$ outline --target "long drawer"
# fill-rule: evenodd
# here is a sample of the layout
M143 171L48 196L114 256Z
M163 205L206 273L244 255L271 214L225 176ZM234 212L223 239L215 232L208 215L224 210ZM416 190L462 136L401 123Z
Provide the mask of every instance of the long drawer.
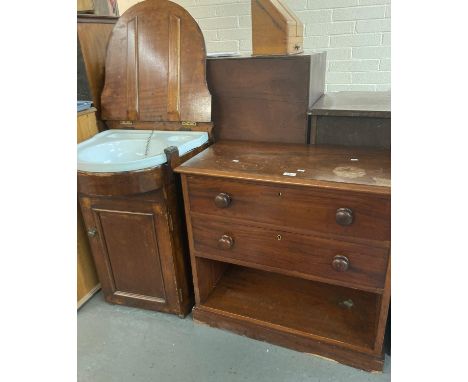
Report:
M234 224L228 220L216 218L208 219L197 216L192 216L193 243L195 251L195 256L212 257L217 259L236 260L246 263L266 266L281 270L291 271L333 281L337 281L353 287L384 288L389 249L385 247L374 247L287 232L283 230L271 230L257 227L246 224Z
M269 224L338 235L382 241L390 241L390 197L345 191L325 190L315 188L286 186L282 185L246 182L208 177L188 177L188 184L190 199L190 211L214 215L222 217L242 219Z

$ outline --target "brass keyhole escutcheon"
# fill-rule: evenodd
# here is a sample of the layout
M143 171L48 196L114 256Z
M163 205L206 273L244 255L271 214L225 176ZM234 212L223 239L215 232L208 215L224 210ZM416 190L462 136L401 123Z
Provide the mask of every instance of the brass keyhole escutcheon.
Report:
M350 299L346 299L348 300L341 301L338 305L343 308L349 309L353 308L354 304L354 302Z
M280 198L282 196L282 192L278 192L277 194Z
M277 238L278 242L280 240L282 240L282 235L280 234L278 234L276 238Z

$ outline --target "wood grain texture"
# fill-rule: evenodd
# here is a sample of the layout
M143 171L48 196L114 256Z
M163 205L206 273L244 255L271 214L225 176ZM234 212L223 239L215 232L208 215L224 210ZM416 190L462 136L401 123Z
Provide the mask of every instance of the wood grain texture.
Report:
M332 144L346 146L375 147L390 149L391 145L391 92L336 92L324 94L311 108L311 144Z
M314 116L311 137L311 144L321 144L337 145L353 147L370 147L391 149L391 118L348 116L318 115Z
M244 140L266 142L307 143L308 125L308 118L307 113L310 106L323 94L325 77L325 53L316 53L311 55L267 57L269 56L222 58L211 58L207 60L207 79L210 90L213 95L213 121L216 127L215 136L217 140Z
M339 240L331 240L309 235L301 235L285 231L281 229L263 229L248 223L236 223L231 219L220 219L192 213L192 219L195 255L209 258L220 259L228 262L232 259L245 264L251 264L257 267L266 266L280 273L284 270L293 272L297 276L333 283L338 281L340 285L351 287L370 289L374 291L382 291L384 287L388 258L389 249L355 244ZM349 260L349 269L343 272L336 271L332 265L333 260L336 255L346 256ZM232 245L221 247L217 242L224 236L231 238Z
M82 303L86 302L81 300L100 284L97 274L84 224L82 215L78 204L77 223L77 301Z
M230 266L224 273L207 299L200 306L215 309L262 322L271 327L283 327L311 335L322 341L350 348L357 348L361 351L373 354L373 330L377 318L374 308L378 297L370 293L361 292L351 289L317 283L292 277L236 266ZM342 305L342 301L352 300L353 304L351 308Z
M77 300L79 304L78 308L86 302L86 295L88 299L92 296L91 291L99 290L99 281L96 270L86 232L82 214L78 204L77 221ZM95 107L78 113L77 120L77 144L93 136L98 133L95 114Z
M181 157L167 150L168 160L167 164L143 170L117 173L100 173L78 172L78 188L81 206L86 223L86 229L97 229L98 235L92 239L91 246L105 298L108 302L177 314L183 317L189 313L193 305L193 289L190 270L181 197L173 167L195 155L205 148L208 144L191 151ZM162 273L158 271L158 261L160 261Z
M288 230L311 231L324 234L345 236L354 239L366 239L389 242L390 238L390 198L369 196L365 194L341 191L308 189L278 185L266 185L262 183L249 183L215 178L195 177L188 177L188 187L191 195L190 202L190 211L228 218L244 219L255 222L288 227ZM337 223L336 218L337 210L343 207L352 209L354 218L352 224L344 226ZM231 198L231 204L226 208L220 208L215 205L215 197L221 193L227 193Z
M333 92L322 95L320 99L312 106L311 111L312 115L329 115L338 116L361 117L366 117L391 118L391 92L373 92L351 91L344 91L342 92Z
M94 1L92 0L77 0L77 12L91 13L94 12Z
M163 184L163 175L164 167L160 166L156 166L148 169L133 171L110 173L95 173L78 171L78 192L88 195L99 196L112 196L129 195L143 193L153 191L161 188Z
M98 130L96 117L95 113L97 108L91 108L83 111L78 112L77 123L77 143L79 143L90 138L99 132Z
M243 317L223 311L206 308L202 306L196 306L193 310L193 318L195 322L207 324L213 327L228 330L232 332L258 340L264 341L295 350L332 359L350 366L368 371L382 371L383 367L384 359L383 355L373 355L359 352L354 349L350 349L344 348L321 341L314 341L300 333L289 330L280 330L264 325L261 321L247 320Z
M87 15L78 15L77 22L77 30L79 42L86 71L87 80L92 96L93 105L97 108L97 115L98 123L101 119L101 94L104 86L105 62L108 42L113 28L119 17L103 17ZM103 124L99 122L100 130L104 128Z
M220 141L175 169L181 173L196 300L193 319L210 325L301 351L316 353L365 370L383 370L383 339L390 295L390 159L388 150L363 149L285 144ZM345 164L350 162L360 167L348 168Z
M285 185L313 186L319 189L332 190L343 190L370 193L377 195L388 196L390 192L390 151L383 149L346 148L329 146L317 146L293 144L281 144L235 141L220 141L176 169L180 173L214 176L241 180L260 181ZM295 176L289 176L285 173L295 173Z
M161 191L155 191L152 196L154 201L148 201L141 197L125 198L92 198L84 196L80 197L80 202L87 229L95 229L97 234L90 239L91 247L105 298L109 302L180 314L179 296L177 292L173 261L173 254L169 246L165 245L165 239L169 234L168 222L164 205L164 199Z
M293 11L287 7L285 3L280 0L251 0L252 30L252 49L254 55L276 55L297 54L303 52L303 24Z
M111 35L106 62L106 81L102 96L102 111L104 120L125 121L184 121L211 122L211 96L206 85L205 72L205 46L202 33L197 23L184 8L174 3L164 0L148 0L132 6L120 17Z

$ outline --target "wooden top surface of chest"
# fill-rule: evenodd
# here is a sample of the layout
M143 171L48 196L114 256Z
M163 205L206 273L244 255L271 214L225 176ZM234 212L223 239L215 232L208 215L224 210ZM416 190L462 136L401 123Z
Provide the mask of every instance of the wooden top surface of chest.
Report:
M350 116L391 118L391 92L384 92L344 91L342 92L333 92L324 94L311 108L311 115Z
M318 187L333 189L344 189L386 195L390 195L390 150L382 149L355 148L332 146L314 146L298 144L288 144L266 143L239 141L220 141L178 167L175 171L184 174L215 176L236 179Z

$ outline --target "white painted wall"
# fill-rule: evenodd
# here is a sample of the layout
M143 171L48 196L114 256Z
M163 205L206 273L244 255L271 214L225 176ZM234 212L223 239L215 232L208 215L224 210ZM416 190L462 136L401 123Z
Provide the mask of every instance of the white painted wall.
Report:
M293 10L305 25L304 52L327 51L327 64L326 91L355 90L390 90L390 39L391 9L390 0L283 0ZM248 53L252 52L251 33L250 0L172 0L187 9L198 22L204 34L208 53L230 51ZM138 2L138 0L118 0L121 15L130 6Z

